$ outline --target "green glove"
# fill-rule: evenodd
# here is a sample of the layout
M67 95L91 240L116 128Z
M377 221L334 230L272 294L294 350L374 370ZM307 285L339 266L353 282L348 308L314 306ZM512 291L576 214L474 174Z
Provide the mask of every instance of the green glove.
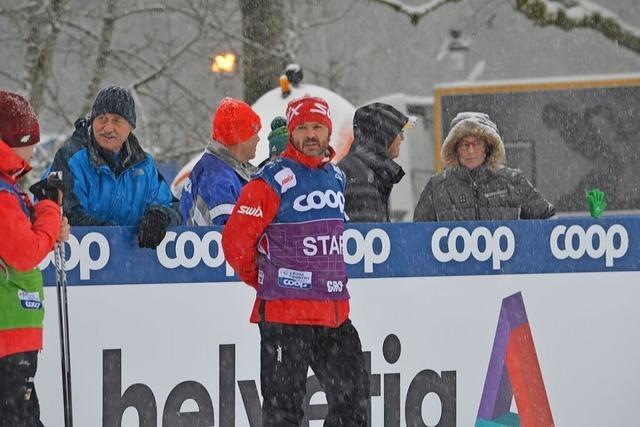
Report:
M605 194L602 190L596 188L589 191L586 196L589 209L590 213L593 218L599 218L603 214L606 209Z

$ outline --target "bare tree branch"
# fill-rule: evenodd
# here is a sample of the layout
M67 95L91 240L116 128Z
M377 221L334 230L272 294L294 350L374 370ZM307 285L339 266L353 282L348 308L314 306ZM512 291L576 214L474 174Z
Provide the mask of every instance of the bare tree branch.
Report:
M123 12L116 14L118 15L113 18L117 19L121 19L135 15L153 13L166 12L171 9L165 5L160 4L158 5L154 5L132 9L127 10Z
M577 28L588 28L600 33L617 44L626 48L636 53L640 53L640 28L628 24L610 10L589 0L515 0L514 9L525 16L536 24L542 26L554 26L567 31ZM462 0L432 0L421 5L409 5L400 0L370 0L370 1L388 6L401 13L408 15L414 25L423 17L447 3L457 2Z
M567 31L577 28L587 28L595 30L616 43L636 53L640 53L640 29L625 23L615 14L609 10L590 1L582 0L516 0L515 9L540 26L554 26Z
M10 73L6 72L1 69L0 70L0 76L2 76L15 83L24 89L24 81L16 77Z
M145 85L161 76L167 69L171 66L195 43L199 40L202 33L202 29L199 29L198 33L193 37L186 43L170 56L159 66L154 70L141 78L137 81L132 84L131 86L134 90L139 88L141 86Z
M462 0L435 0L419 5L409 5L400 0L370 0L370 1L388 6L401 13L408 15L413 25L417 25L420 19L448 3L458 2Z
M34 111L38 112L42 108L43 102L43 96L49 71L53 58L55 45L60 28L59 23L60 18L63 12L63 7L62 0L51 0L48 6L44 7L42 1L34 2L28 11L29 34L27 40L26 59L27 57L27 76L29 84L29 98ZM42 35L44 24L51 29L49 34Z
M152 5L147 5L124 10L114 14L114 20L116 21L136 15L142 15L147 16L150 14L171 13L181 14L196 20L200 15L194 8L189 12L186 8L174 7L173 5L163 4L150 4ZM95 19L102 19L102 13L95 13L95 11L90 9L85 9L78 15L86 18Z
M61 117L65 122L66 128L72 129L73 127L74 120L69 117L64 108L60 103L60 97L58 91L53 90L49 83L46 88L46 92L54 105L53 108L47 107L45 104L45 107L52 111L57 117Z
M163 105L166 116L181 132L186 138L197 141L202 141L202 143L197 150L193 149L194 152L201 151L204 147L204 142L207 141L207 137L198 131L199 127L191 124L181 109L174 109L169 105L167 105L164 99L155 95L154 93L142 90L136 93L141 97L152 99L156 105ZM170 155L169 153L177 151L175 148L171 148L155 146L154 150L162 152L162 158L173 157L178 157L184 155L184 153ZM186 149L191 153L192 149Z
M37 1L33 1L26 4L25 4L18 8L14 9L10 9L0 8L0 15L18 15L28 11L38 6L38 2Z
M150 63L139 56L134 54L128 50L109 49L106 54L110 59L114 60L115 64L130 73L137 78L139 77L138 70L135 66L131 65L129 60L124 56L126 56L130 59L135 59L146 65L150 66ZM100 38L89 29L77 23L66 20L62 20L62 31L63 31L75 40L82 41L82 37L79 37L70 30L74 30L96 42L100 42Z
M351 3L343 10L339 11L332 16L328 16L323 19L321 19L311 22L306 22L300 26L304 29L310 29L319 27L326 26L333 24L339 21L352 10L356 7L356 3Z
M255 41L249 39L243 36L238 32L228 31L221 27L216 26L210 23L209 25L210 29L216 30L221 34L232 40L239 41L247 44L259 51L281 58L286 59L287 57L285 53L276 51L276 50L265 48L262 44Z
M105 75L109 52L115 24L114 13L118 0L108 0L105 13L103 15L103 24L98 48L96 54L94 66L91 75L91 79L86 89L83 103L79 113L81 115L85 114L90 108L96 93Z
M61 19L62 29L65 32L70 33L69 29L73 29L78 31L95 41L99 41L99 37L95 34L89 29L77 23L72 20L63 19Z

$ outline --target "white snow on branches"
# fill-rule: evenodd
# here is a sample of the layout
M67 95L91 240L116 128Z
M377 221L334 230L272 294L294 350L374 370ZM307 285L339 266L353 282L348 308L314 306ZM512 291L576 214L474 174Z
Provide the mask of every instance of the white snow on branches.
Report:
M542 26L550 25L569 30L576 28L589 28L600 33L619 45L640 54L640 28L626 23L612 11L590 0L529 0L519 1L507 0L518 12L522 13L529 19ZM418 5L410 5L401 0L372 0L370 1L388 6L399 12L409 16L413 24L417 24L419 20L447 3L459 2L464 0L434 0Z
M411 15L422 15L426 14L443 5L451 1L452 0L433 0L427 3L420 5L409 5L400 0L374 0L378 2L386 4L404 13Z
M401 0L371 0L373 1L391 7L397 11L409 15L413 23L416 24L421 18L437 9L447 3L457 2L461 0L432 0L426 3L419 5L410 5L405 3Z
M640 37L640 28L635 27L628 24L624 23L620 17L610 10L600 5L588 0L538 0L546 6L546 18L552 20L556 18L560 12L563 12L568 19L578 25L591 17L598 15L602 18L610 20L618 24L621 30L629 33L636 37Z

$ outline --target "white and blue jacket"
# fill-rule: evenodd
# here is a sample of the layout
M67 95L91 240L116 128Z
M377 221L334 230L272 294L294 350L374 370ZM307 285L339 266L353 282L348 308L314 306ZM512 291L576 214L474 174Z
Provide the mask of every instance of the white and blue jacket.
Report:
M252 174L258 170L252 165L238 161L223 145L213 141L207 146L204 154L194 167L183 188L180 201L180 212L186 225L195 226L212 225L224 225L232 211L243 187L251 178Z

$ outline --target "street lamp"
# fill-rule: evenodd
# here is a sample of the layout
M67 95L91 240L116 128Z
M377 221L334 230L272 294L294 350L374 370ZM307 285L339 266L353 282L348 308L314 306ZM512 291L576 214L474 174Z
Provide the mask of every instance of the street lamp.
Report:
M213 59L211 66L211 72L218 75L222 75L233 76L237 68L237 58L234 52L224 52L216 55Z

